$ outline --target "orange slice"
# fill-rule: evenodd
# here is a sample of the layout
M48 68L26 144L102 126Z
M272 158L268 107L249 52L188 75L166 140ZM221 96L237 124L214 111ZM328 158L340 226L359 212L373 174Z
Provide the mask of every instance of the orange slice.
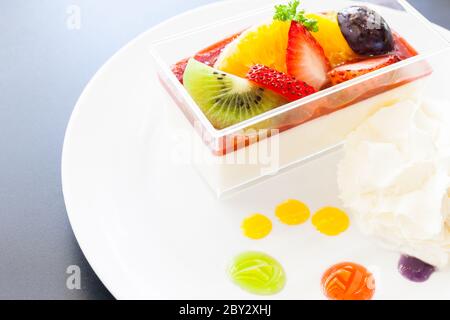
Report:
M270 23L257 26L246 31L242 34L225 48L219 57L215 65L215 68L241 77L245 77L251 67L257 64L261 64L281 72L286 73L286 54L288 39L288 35L290 27L290 22L274 21Z
M312 13L307 15L308 18L315 19L318 21L319 32L310 32L316 40L317 40L324 50L326 56L333 67L358 59L358 55L350 48L340 29L337 19L337 15L334 11L326 14L318 14Z

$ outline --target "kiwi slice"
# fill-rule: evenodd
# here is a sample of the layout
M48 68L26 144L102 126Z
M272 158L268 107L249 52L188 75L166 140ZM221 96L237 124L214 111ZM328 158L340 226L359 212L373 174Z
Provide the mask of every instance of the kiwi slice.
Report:
M222 129L236 124L284 104L287 102L284 98L272 91L258 86L247 80L215 69L197 61L191 58L188 63L183 78L183 82L186 89L212 124L217 129Z

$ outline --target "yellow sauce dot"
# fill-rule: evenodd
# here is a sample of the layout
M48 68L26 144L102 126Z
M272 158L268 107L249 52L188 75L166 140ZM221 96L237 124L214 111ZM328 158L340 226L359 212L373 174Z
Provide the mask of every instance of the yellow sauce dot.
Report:
M341 210L337 208L331 207L325 207L313 215L312 222L313 224L319 232L329 236L335 236L347 230L350 224L350 220L347 214Z
M249 238L257 240L257 239L261 239L267 236L271 232L272 228L272 223L270 219L265 216L261 214L255 214L243 220L241 227L245 236Z
M275 212L276 215L281 222L290 225L296 225L304 223L309 219L310 215L310 211L307 205L297 200L289 199L276 207Z

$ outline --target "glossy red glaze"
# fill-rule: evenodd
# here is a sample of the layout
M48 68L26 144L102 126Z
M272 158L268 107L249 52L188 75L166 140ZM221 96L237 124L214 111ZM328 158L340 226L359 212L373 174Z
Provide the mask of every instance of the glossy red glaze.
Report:
M202 50L193 57L198 61L210 66L213 66L217 60L223 49L240 35L240 33L234 35L216 43ZM175 64L172 68L173 73L175 74L180 82L183 83L183 77L186 66L190 58L186 58Z

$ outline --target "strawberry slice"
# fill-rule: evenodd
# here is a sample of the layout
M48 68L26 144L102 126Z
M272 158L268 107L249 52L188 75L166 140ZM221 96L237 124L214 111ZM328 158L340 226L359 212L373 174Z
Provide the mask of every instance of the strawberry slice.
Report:
M287 55L287 67L288 73L297 79L301 79L318 90L324 87L329 81L328 72L330 69L330 63L326 57L323 49L320 45L305 27L300 23L293 21L290 28L288 40Z
M363 75L390 65L401 60L397 55L388 55L385 56L367 59L358 62L342 65L330 71L329 74L332 84L336 85Z
M286 98L290 101L294 101L314 93L317 91L311 86L302 81L300 81L291 76L262 65L256 65L252 67L247 75L247 79L259 85L275 92Z

